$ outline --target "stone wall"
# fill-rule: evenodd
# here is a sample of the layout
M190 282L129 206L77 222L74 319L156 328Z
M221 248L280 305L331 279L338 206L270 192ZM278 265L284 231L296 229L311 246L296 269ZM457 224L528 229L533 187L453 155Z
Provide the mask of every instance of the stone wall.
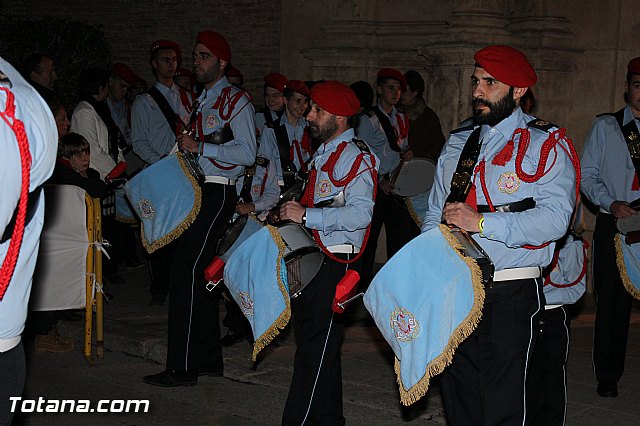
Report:
M223 34L232 46L232 63L244 73L247 88L253 93L262 93L262 76L269 71L278 69L280 52L281 1L275 0L236 0L232 2L217 0L141 0L137 1L117 0L100 1L92 0L47 1L41 0L13 0L2 3L1 11L9 15L40 17L51 16L81 21L101 26L112 47L112 58L114 62L124 62L151 84L154 80L148 62L148 53L151 43L157 39L170 39L179 43L183 50L183 66L191 68L191 53L197 32L203 29L213 29Z

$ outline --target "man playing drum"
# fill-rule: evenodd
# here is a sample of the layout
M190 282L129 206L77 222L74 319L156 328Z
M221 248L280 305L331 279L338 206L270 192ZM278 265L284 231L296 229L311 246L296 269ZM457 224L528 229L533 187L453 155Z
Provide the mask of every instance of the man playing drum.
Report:
M182 133L183 130L179 124L180 121L188 123L191 110L191 97L189 93L174 83L173 77L181 63L181 49L177 43L167 40L156 40L151 44L149 60L156 82L149 92L136 97L131 109L131 144L136 155L144 162L145 166L152 165L171 152L175 145L176 134ZM152 276L150 290L152 296L150 305L163 305L170 286L169 279L170 272L168 268L171 264L175 249L175 244L170 244L151 254L149 258Z
M613 114L603 114L596 118L587 137L582 155L582 189L587 198L599 208L593 238L593 282L597 297L597 304L594 335L593 360L594 371L598 382L597 393L602 397L618 397L617 383L623 374L630 316L633 298L624 287L616 261L615 237L618 232L615 221L627 220L638 214L637 206L629 204L640 199L638 147L640 108L640 57L636 57L628 63L625 85L625 96L627 106Z
M494 424L525 424L525 391L526 369L536 336L539 316L544 306L540 268L551 263L555 243L567 230L577 195L575 167L578 163L571 141L565 138L565 130L523 113L519 106L520 99L527 89L538 81L536 73L522 52L507 46L491 46L479 50L474 57L476 62L472 77L474 120L472 125L453 131L440 156L423 231L428 231L443 222L476 234L472 236L489 256L495 267L494 277L487 285L482 318L474 332L458 347L451 365L444 371L441 384L447 420L450 425Z
M343 414L340 348L344 325L342 316L333 312L331 307L337 284L347 269L359 269L359 253L364 249L373 210L377 172L377 159L363 142L354 139L352 117L358 113L359 100L349 87L336 81L328 81L314 85L311 91L312 108L307 117L312 138L321 143L313 158L307 186L301 203L294 201L286 202L280 209L280 219L289 219L312 230L315 241L326 254L326 259L317 275L291 304L297 348L294 364L294 372L283 416L283 425L317 424L328 425L343 425L345 421ZM341 207L316 208L317 203L337 197L342 191L346 203Z
M366 282L372 279L377 242L383 223L386 231L386 240L387 258L390 258L419 232L405 204L404 199L394 193L394 186L390 179L391 175L400 163L402 156L408 161L412 156L408 141L409 121L407 117L396 109L402 93L406 90L406 81L401 72L395 69L383 68L377 73L377 85L378 103L369 113L372 124L383 132L386 138L376 138L366 141L380 159L380 176L377 184L379 191L377 197L372 223L371 242L368 246L363 259L363 277Z
M171 282L169 310L168 352L165 372L144 377L144 383L160 386L191 386L197 384L198 375L221 376L223 372L223 361L220 340L218 299L205 289L204 269L211 260L220 231L233 214L237 200L236 181L246 167L254 164L257 149L255 131L254 110L247 95L230 84L224 75L224 70L231 58L230 46L223 36L211 30L206 30L198 33L193 53L194 71L197 82L205 87L199 99L195 138L188 134L178 136L179 149L199 155L198 162L205 175L200 212L193 223L177 240L176 252L171 268Z

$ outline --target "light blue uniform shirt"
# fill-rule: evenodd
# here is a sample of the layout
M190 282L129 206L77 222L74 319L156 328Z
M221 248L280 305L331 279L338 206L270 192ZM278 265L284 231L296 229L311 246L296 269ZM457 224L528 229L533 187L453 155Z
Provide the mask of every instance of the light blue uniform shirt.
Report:
M378 129L384 138L374 137L370 139L366 139L367 134L361 136L369 145L373 151L380 160L380 180L382 176L391 173L397 167L400 161L400 152L392 150L383 128L377 116L373 115L370 120L374 128ZM404 115L394 107L389 115L378 105L383 114L388 116L395 130L396 135L400 135L400 128L397 120L404 120ZM408 149L408 135L402 139L400 144L398 145L401 151ZM396 144L396 141L391 142Z
M351 141L355 135L353 129L349 129L334 139L321 145L316 152L312 161L317 171L314 196L314 204L330 199L344 191L345 203L344 207L306 208L306 226L311 229L319 230L320 239L325 246L330 246L340 244L351 244L358 248L361 247L366 229L371 221L374 206L373 195L374 182L369 169L374 167L370 155L366 155L354 179L344 187L337 187L333 185L327 173L321 169L342 141ZM336 163L333 173L334 179L338 180L347 176L358 155L362 152L354 143L349 143ZM375 169L378 163L376 158L376 164Z
M238 178L244 171L245 166L251 166L255 161L257 149L257 145L255 132L254 109L247 94L230 84L226 78L224 76L209 89L203 91L199 98L200 104L198 109L204 135L208 135L219 130L228 123L233 131L234 139L224 144L220 145L205 143L203 155L199 157L199 163L207 176L220 176L232 179ZM226 88L230 88L229 96L232 100L239 92L243 93L231 111L228 96L225 100L222 92L226 93ZM222 168L213 164L210 160L215 160ZM225 119L221 118L221 109L223 115L230 115Z
M130 131L128 111L128 107L124 100L119 101L114 103L110 98L107 98L107 103L109 107L111 114L112 119L119 129L127 144L130 144Z
M279 202L280 188L278 184L275 166L273 161L269 160L267 167L260 165L256 165L256 170L252 180L251 189L252 202L255 207L255 213L257 214L270 209ZM246 177L244 174L237 182L236 187L239 197ZM249 200L243 200L245 203Z
M541 249L531 250L521 247L525 245L537 246L549 241L553 241L565 236L575 202L575 171L570 158L561 148L552 149L547 162L547 173L535 183L526 183L517 177L515 171L515 161L519 143L517 142L511 159L504 166L492 165L492 160L505 146L517 128L524 128L534 117L525 114L518 107L512 114L494 127L483 125L480 134L482 145L478 161L486 160L486 185L492 204L499 205L516 202L531 197L535 200L535 208L522 212L512 213L484 213L484 233L472 235L492 260L496 270L521 267L544 266L550 263L553 255L554 242ZM438 161L434 184L429 199L429 208L422 227L423 233L441 223L442 210L450 190L450 183L462 150L472 131L468 129L452 133L444 148ZM522 168L524 172L531 175L535 174L540 158L541 147L550 134L545 131L530 128L531 141L523 161ZM478 205L487 205L486 200L481 189L479 172L474 175ZM566 142L561 142L567 150Z
M386 136L384 132L380 127L375 127L369 115L363 114L359 117L355 132L356 136L360 139L364 140L370 147L375 146L383 148L384 144L388 144ZM376 123L378 122L376 118Z
M12 81L10 90L15 96L15 117L24 123L32 159L29 191L31 192L44 183L52 174L56 158L58 137L54 118L48 106L33 87L25 81L17 70L0 57L0 70ZM23 331L26 318L33 273L38 255L39 239L44 220L44 193L41 192L37 209L25 230L15 269L6 292L0 303L0 340L17 339ZM2 161L0 168L0 236L4 233L18 203L22 183L21 174L21 162L15 134L4 121L0 121L0 157ZM11 240L0 245L0 264L4 262ZM0 105L6 105L7 97L4 92L0 92Z
M157 103L147 92L136 97L133 104L131 114L131 142L135 153L148 165L156 162L170 153L176 143L175 129L171 128ZM179 87L174 83L170 89L157 81L155 86L165 98L174 111L186 125L189 121L190 114L181 101Z
M603 115L595 119L586 140L581 160L581 189L588 199L608 213L611 204L616 200L630 202L640 197L640 191L632 189L632 184L636 173L622 132L614 116L610 115ZM624 125L635 119L628 104L624 111ZM637 119L635 123L637 132L638 124Z
M257 133L259 138L261 138L264 128L266 124L266 118L263 111L255 112L255 125ZM272 120L274 123L278 121L278 114L274 111L268 110L268 112L271 116Z
M284 186L282 167L275 130L265 126L262 133L260 146L258 150L260 154L272 159L275 164L277 174L278 184ZM296 125L292 126L288 121L285 112L280 119L276 121L276 125L284 125L286 129L290 148L296 139L300 145L301 144L307 123L306 119L300 118ZM293 162L297 170L300 171L303 163L309 159L310 155L299 145L302 162L298 155L298 151L294 149L294 155Z

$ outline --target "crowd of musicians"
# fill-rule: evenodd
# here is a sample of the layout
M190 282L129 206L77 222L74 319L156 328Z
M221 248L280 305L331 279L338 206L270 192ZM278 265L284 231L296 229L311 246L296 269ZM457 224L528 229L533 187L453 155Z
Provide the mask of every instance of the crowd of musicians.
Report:
M233 64L232 48L223 35L208 29L196 34L189 61L178 44L167 39L152 42L148 60L156 80L149 90L126 64L114 64L109 72L91 68L81 75L82 100L70 117L71 133L60 139L58 172L89 188L86 178L98 183L103 198L122 182L144 173L163 183L162 165L179 158L190 161L190 173L198 185L199 208L184 229L148 256L151 274L151 304L162 305L168 296L168 346L165 369L142 379L147 384L166 387L197 385L198 377L224 375L222 346L256 338L233 298L225 298L227 335L221 338L218 320L222 284L212 291L204 275L231 223L248 214L263 224L293 224L304 231L324 257L302 290L290 302L296 345L293 374L281 424L344 425L340 350L345 318L333 305L337 284L351 270L361 275L360 290L365 291L373 278L378 237L384 224L388 259L422 233L436 232L442 223L469 233L492 264L491 276L484 283L482 318L469 336L457 348L440 381L447 420L450 425L509 424L562 425L566 418L566 371L570 317L565 306L576 302L584 291L583 259L569 258L562 268L578 271L578 278L559 286L549 278L558 261L561 248L583 243L573 232L580 219L580 192L599 208L594 237L593 278L597 301L593 359L600 397L616 397L623 370L632 298L616 263L616 221L637 215L633 201L639 199L637 140L640 126L640 57L630 61L625 86L626 105L620 112L599 115L587 137L581 163L566 129L531 115L531 99L538 76L523 51L501 45L484 47L462 66L472 65L472 115L445 139L437 115L424 103L425 82L418 72L380 68L373 88L368 82L302 81L273 71L264 77L264 107L256 111L252 97L243 89L243 75ZM69 121L54 99L55 66L51 56L38 55L24 76L55 112L59 136L67 132ZM23 323L8 328L9 303L20 296L8 291L0 303L0 372L4 371ZM429 182L429 189L414 197L399 194L396 180L403 167L422 159L432 166L408 179ZM13 239L12 207L2 219L0 256L4 258ZM112 229L118 252L136 246L132 230L128 225ZM132 207L138 215L153 217L162 204ZM71 344L53 331L49 347L68 349ZM27 131L32 146L47 133ZM18 81L8 63L2 62L2 73ZM12 288L17 289L24 277L16 276ZM420 262L422 253L412 253L415 262Z

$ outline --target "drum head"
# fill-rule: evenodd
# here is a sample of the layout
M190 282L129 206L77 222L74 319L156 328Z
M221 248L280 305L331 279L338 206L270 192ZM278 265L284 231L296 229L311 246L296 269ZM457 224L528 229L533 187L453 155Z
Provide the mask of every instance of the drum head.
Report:
M432 160L423 158L413 158L412 160L406 161L403 165L395 182L395 193L401 196L412 197L430 190L433 184L436 166Z
M246 224L248 219L248 215L242 215L232 222L228 223L223 231L222 236L219 241L216 253L217 257L223 256L232 246L238 238L244 228Z

